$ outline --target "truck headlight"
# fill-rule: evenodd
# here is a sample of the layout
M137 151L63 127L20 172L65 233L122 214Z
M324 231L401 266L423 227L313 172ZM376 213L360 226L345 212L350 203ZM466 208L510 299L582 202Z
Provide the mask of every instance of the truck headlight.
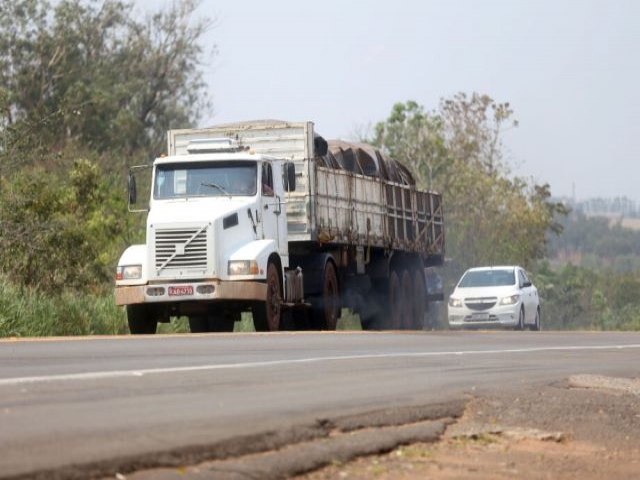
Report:
M462 300L456 298L450 297L448 302L449 306L454 307L458 307L456 308L462 307Z
M500 302L500 305L511 305L515 304L519 301L520 297L520 294L516 294L514 295L502 298Z
M131 280L140 279L142 276L142 265L128 265L126 266L118 266L116 270L116 280Z
M235 275L257 275L259 272L258 263L254 260L230 260L228 263L228 273L230 276Z

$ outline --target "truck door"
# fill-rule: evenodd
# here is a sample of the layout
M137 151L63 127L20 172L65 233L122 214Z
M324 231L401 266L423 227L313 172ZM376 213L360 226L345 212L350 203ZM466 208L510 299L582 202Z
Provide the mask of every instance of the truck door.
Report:
M262 238L267 239L272 239L276 241L278 252L281 248L279 234L279 220L281 208L279 204L278 199L275 194L274 183L274 179L272 165L268 162L263 162L261 170L261 191L262 213Z

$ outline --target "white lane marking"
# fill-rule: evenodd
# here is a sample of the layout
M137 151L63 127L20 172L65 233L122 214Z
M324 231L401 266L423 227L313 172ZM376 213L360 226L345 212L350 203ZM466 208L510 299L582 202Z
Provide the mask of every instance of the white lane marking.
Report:
M640 344L622 345L570 346L546 347L537 347L514 349L492 350L450 351L436 352L410 352L386 354L371 354L319 357L288 360L280 360L226 364L216 364L180 367L173 367L133 370L123 370L39 376L0 379L0 387L17 385L60 381L83 380L94 380L114 378L141 377L145 375L234 369L254 368L324 362L329 361L376 359L408 358L474 355L560 351L620 350L625 349L640 349Z

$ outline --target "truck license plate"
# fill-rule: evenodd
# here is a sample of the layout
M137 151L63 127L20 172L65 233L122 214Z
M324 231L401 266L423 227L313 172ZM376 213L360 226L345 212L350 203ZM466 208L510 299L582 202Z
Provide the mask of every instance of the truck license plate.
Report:
M192 286L188 285L190 286L172 286L168 287L168 295L171 296L182 296L193 295L194 291Z

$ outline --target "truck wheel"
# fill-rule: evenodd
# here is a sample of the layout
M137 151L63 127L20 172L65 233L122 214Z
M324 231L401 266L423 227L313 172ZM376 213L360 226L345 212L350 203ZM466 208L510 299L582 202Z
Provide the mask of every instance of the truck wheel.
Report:
M334 330L336 329L340 311L340 302L338 282L335 266L332 262L327 262L323 274L323 288L321 298L316 301L312 311L313 319L313 328L321 330Z
M260 332L269 331L278 331L280 327L281 306L282 294L280 279L276 265L270 261L267 270L267 297L264 303L260 302L258 305L253 305L252 312L255 330Z
M403 297L400 280L397 271L392 271L389 281L389 304L390 308L389 323L388 325L390 329L396 330L400 328L403 308Z
M413 324L412 328L420 330L424 329L424 319L426 311L426 289L424 275L421 269L417 269L414 273L412 306L413 304Z
M388 282L384 279L376 279L376 285L364 296L364 303L359 313L361 320L361 325L363 330L383 330L389 316L389 308L387 300L388 290Z
M414 329L414 307L412 299L413 289L413 282L412 277L409 271L405 269L402 273L402 279L401 284L402 296L401 315L400 328L408 330Z
M155 334L157 329L157 320L151 316L148 306L144 304L133 304L126 307L128 323L131 334Z

